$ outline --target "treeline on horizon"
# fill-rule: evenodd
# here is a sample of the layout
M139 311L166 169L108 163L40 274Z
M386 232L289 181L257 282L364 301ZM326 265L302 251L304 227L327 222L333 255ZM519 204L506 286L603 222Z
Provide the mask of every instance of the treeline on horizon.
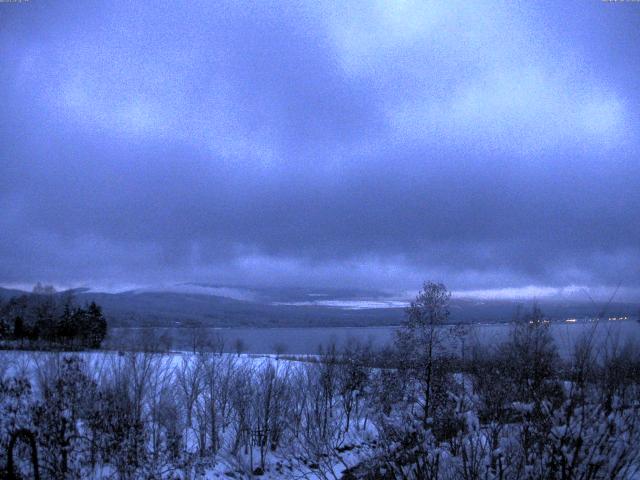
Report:
M52 286L42 286L39 282L34 288L32 293L13 297L5 302L0 301L0 340L11 348L55 348L59 347L77 349L100 347L107 334L107 321L100 306L94 302L84 306L77 306L72 292L57 293Z

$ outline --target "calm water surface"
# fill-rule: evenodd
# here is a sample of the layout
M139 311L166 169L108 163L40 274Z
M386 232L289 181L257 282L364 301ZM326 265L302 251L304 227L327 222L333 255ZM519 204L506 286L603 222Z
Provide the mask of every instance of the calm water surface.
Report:
M239 341L243 351L249 353L265 353L316 354L321 346L325 347L332 343L342 345L351 339L369 343L376 347L381 347L392 342L397 327L331 327L261 328L257 327L235 328L162 328L132 327L123 328L117 327L110 330L105 347L114 349L146 342L162 341L170 343L170 348L177 350L190 350L194 343L218 338L223 340L225 351L232 352L237 350ZM627 321L605 321L598 323L578 323L574 324L554 323L549 326L560 352L564 355L569 355L578 339L592 331L596 342L623 343L629 340L640 345L640 322L629 320ZM496 345L506 338L512 326L508 324L481 324L469 326L464 338L465 348L477 342L487 345ZM454 348L462 348L462 338L452 334L450 327L442 327L444 336Z

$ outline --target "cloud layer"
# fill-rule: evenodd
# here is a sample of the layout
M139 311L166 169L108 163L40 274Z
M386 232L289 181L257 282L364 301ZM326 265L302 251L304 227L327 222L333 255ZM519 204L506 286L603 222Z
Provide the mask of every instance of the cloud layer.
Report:
M4 94L0 114L0 282L7 284L42 280L62 284L127 284L180 281L250 284L374 286L398 291L413 287L424 278L442 279L456 290L561 288L572 285L640 287L640 165L638 161L640 10L630 5L572 2L538 6L498 2L311 2L258 2L251 4L194 1L161 3L35 2L0 5L0 76Z

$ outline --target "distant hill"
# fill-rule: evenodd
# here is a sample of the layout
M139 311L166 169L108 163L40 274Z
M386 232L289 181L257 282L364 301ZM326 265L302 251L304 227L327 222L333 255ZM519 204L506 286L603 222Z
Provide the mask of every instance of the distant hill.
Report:
M13 297L19 296L25 294L26 292L20 290L14 289L9 289L0 287L0 300L6 301L7 300Z
M236 287L192 285L183 285L175 291L131 291L116 293L95 292L87 289L77 289L72 292L77 303L83 304L95 301L102 306L111 326L184 326L203 325L217 327L246 326L370 326L397 325L404 317L404 309L401 302L387 297L384 293L372 291L331 289L240 289ZM531 302L459 299L453 298L451 305L451 322L474 323L506 322L514 318L519 306L525 310L531 306ZM539 302L546 315L553 320L596 316L600 308L585 302L543 300ZM614 303L607 308L606 315L634 315L638 309L636 304ZM18 290L0 288L0 299L6 300L14 296L28 293Z

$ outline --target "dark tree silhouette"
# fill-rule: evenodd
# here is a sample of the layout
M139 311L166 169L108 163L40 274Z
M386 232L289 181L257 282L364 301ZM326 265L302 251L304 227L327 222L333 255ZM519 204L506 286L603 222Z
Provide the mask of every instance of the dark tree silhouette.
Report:
M12 433L7 449L7 458L6 475L8 480L18 480L19 476L16 476L14 464L13 452L17 442L21 437L29 444L31 452L30 458L33 470L33 476L34 480L39 480L38 453L37 451L36 438L33 432L27 429L20 429Z

